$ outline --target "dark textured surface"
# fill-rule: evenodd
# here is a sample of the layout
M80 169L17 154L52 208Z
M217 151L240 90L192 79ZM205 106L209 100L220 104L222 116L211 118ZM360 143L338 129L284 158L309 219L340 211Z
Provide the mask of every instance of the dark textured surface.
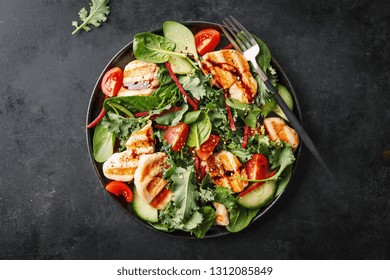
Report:
M217 258L252 259L390 259L390 151L390 101L389 92L390 8L386 1L327 1L326 5L317 1L244 1L226 1L166 1L164 5L156 1L112 1L110 19L97 30L72 36L71 22L86 1L0 1L0 153L0 259L32 258L79 259L213 259ZM184 240L170 238L148 230L126 216L102 189L89 161L85 137L85 117L91 91L101 71L114 54L138 32L157 28L167 19L180 21L189 20L220 21L231 13L253 32L265 40L293 83L300 99L305 126L335 173L335 179L329 179L308 152L304 148L300 168L294 179L294 183L277 205L262 221L241 233L211 240Z

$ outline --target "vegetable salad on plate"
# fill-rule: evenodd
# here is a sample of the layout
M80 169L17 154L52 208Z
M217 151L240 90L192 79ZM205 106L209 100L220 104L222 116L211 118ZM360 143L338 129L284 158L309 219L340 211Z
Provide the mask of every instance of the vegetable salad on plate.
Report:
M240 52L220 43L221 36L218 30L207 28L193 34L185 25L168 20L163 26L163 36L147 32L136 34L133 43L134 60L128 62L124 68L116 67L107 70L101 80L101 91L105 96L101 112L87 127L93 130L92 148L94 160L102 164L102 172L109 181L105 190L124 202L129 203L137 215L156 229L166 232L183 231L202 239L212 227L224 227L230 232L237 232L247 227L263 207L269 204L283 192L290 179L295 159L294 152L299 145L298 135L288 124L285 116L268 90ZM271 54L264 42L257 38L261 51L256 60L292 110L294 105L292 97L287 88L278 83L277 73L271 64Z

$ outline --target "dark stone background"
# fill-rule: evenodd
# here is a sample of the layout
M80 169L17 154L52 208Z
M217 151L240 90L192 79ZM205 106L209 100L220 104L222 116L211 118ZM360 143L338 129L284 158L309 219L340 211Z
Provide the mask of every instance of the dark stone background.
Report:
M5 259L300 259L390 259L390 253L390 155L390 100L389 93L390 5L383 1L271 1L126 1L112 0L109 20L96 30L72 36L71 21L77 19L77 13L88 1L75 0L5 1L0 1L0 238L0 258ZM299 170L286 194L264 219L241 233L216 239L202 240L175 239L150 231L127 217L102 189L88 157L85 135L85 118L91 91L101 71L117 51L130 41L137 32L158 28L167 19L179 21L196 20L220 22L231 13L252 31L267 42L273 54L281 64L295 87L300 101L305 125L335 174L335 179L328 178L309 152L304 148Z

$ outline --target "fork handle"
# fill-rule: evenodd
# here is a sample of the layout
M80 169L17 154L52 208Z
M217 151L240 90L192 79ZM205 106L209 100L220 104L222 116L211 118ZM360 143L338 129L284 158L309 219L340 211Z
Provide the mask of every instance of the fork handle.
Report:
M326 164L313 142L293 112L289 108L285 102L282 98L277 90L267 78L264 83L268 89L274 93L274 97L277 103L285 114L293 128L296 130L301 139L317 160L328 173L328 174L332 175L332 173L329 169Z
M289 122L296 131L306 146L311 152L317 160L330 175L332 175L332 173L327 166L313 142L293 112L289 108L285 102L282 98L277 90L269 80L265 73L262 70L255 59L250 60L256 71L260 76L260 77L268 89L274 93L274 97L281 109L285 114Z

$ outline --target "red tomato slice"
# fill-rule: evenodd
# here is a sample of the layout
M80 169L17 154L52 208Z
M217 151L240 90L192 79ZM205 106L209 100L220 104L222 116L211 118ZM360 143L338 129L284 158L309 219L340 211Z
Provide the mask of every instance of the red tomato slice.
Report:
M117 196L122 195L125 199L128 202L132 202L133 198L133 193L129 186L126 184L122 182L118 181L112 181L105 186L106 190L111 193L116 195Z
M217 46L220 40L220 34L217 30L209 28L210 29L206 29L202 30L195 34L194 39L195 37L195 41L197 52L201 55L203 55L214 50Z
M101 88L104 94L108 96L108 97L112 97L117 95L122 85L123 77L123 72L121 68L119 67L115 67L106 72L102 80L101 84Z
M177 152L181 150L184 146L187 140L189 132L189 126L186 124L181 122L175 126L169 126L164 136L164 138L168 143L172 145L172 150Z
M203 160L207 160L212 153L214 149L217 145L220 139L220 137L212 134L211 133L209 137L200 147L200 149L196 150L196 153L199 158Z
M268 168L268 160L264 155L260 154L254 154L252 159L247 162L246 164L246 168L248 179L257 180L259 180L267 178L269 166Z

